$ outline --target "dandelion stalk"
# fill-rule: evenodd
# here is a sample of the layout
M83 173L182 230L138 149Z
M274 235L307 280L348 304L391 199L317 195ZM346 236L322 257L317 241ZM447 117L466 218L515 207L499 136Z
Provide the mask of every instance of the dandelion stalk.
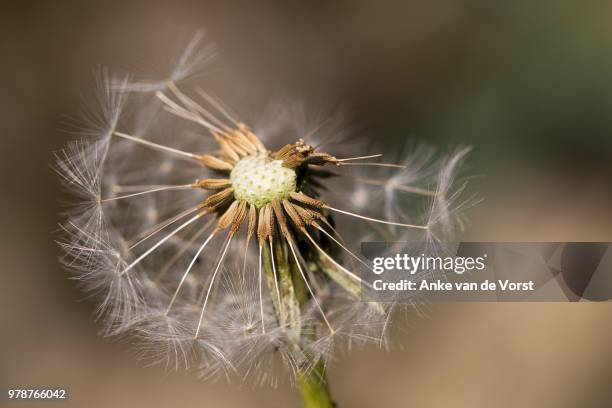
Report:
M307 373L298 376L298 384L303 402L305 408L333 408L335 405L331 398L325 368L322 362L318 362L312 370Z
M290 262L286 256L291 249L285 244L279 242L274 246L275 258L275 268L279 272L282 290L280 303L289 308L297 308L297 314L288 312L276 307L276 317L280 323L286 320L286 316L291 315L298 319L294 326L299 330L300 324L299 320L300 309L306 307L310 299L308 290L298 268L298 261ZM312 367L307 361L302 368L298 369L296 381L305 408L333 408L335 405L331 397L324 361L317 361ZM265 259L263 265L269 279L274 279L274 274L269 249L263 253ZM298 339L295 346L293 358L297 361L304 358L306 354L297 344L301 343ZM312 327L306 332L298 335L309 337L313 341L314 331Z

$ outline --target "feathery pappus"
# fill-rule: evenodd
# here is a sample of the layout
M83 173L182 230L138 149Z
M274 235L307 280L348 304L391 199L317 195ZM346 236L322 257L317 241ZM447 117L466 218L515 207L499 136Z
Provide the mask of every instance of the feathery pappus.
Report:
M254 125L241 118L217 96L201 87L187 89L181 84L211 63L215 49L203 47L200 33L186 47L168 77L158 81L135 80L99 73L99 107L90 114L82 137L57 153L56 167L68 189L76 194L79 202L68 211L63 226L63 262L74 271L85 289L98 297L104 335L132 334L141 341L142 354L173 369L197 367L204 376L240 376L264 384L277 384L279 369L286 366L294 377L326 364L337 350L368 342L384 345L394 303L364 303L360 293L368 284L360 272L371 270L371 264L357 253L361 240L420 240L432 248L449 239L465 205L459 200L464 184L456 186L455 177L468 149L459 149L445 157L437 158L433 149L420 146L385 146L397 163L380 163L381 153L348 137L333 139L327 126L316 123L308 130L287 104L285 115L270 115L269 123Z

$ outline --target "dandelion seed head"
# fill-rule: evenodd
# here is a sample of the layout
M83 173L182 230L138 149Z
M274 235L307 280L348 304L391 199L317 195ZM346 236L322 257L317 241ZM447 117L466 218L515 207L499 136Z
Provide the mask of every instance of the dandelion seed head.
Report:
M365 303L361 299L364 282L360 277L372 266L357 253L361 241L371 239L392 241L421 240L434 248L450 237L461 218L463 184L456 188L456 174L468 150L463 149L436 160L433 149L419 146L366 147L334 118L322 118L310 126L304 104L273 104L273 113L254 121L253 127L213 93L202 87L186 87L181 82L191 78L212 59L211 48L202 46L201 32L185 48L167 77L157 81L112 77L105 70L100 85L100 112L85 130L83 137L57 153L57 169L67 187L77 195L78 203L66 215L62 245L64 264L72 269L86 290L99 299L98 315L105 335L133 333L140 342L142 355L171 369L197 367L203 377L250 378L258 384L277 385L288 369L290 379L313 369L318 363L328 364L342 350L366 343L385 345L391 314L398 304ZM141 92L137 97L126 99L127 93Z
M247 156L239 160L230 173L230 179L234 188L234 195L237 200L243 200L259 208L271 202L275 199L281 200L287 198L290 192L296 192L296 175L295 170L283 166L282 160L272 160L265 155L257 155L255 156Z

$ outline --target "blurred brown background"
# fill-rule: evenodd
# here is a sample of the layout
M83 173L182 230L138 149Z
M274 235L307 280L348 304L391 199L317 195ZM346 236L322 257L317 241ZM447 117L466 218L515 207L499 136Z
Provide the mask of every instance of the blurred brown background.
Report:
M53 242L60 196L57 180L50 169L51 153L72 137L63 130L64 115L74 116L93 87L93 71L98 64L140 72L164 72L167 60L196 29L204 26L220 50L219 78L238 90L254 88L342 101L349 105L356 120L373 134L393 140L412 136L446 148L462 143L476 146L468 162L470 173L480 175L471 185L486 200L470 211L471 225L463 238L478 240L611 240L612 102L612 4L602 1L522 1L502 2L465 0L380 2L95 1L3 2L0 8L0 40L2 83L0 118L1 139L0 260L0 386L68 386L73 407L286 407L300 404L293 391L287 385L275 390L199 382L192 374L165 374L161 368L145 368L130 352L130 344L98 338L92 317L93 306L56 263L57 249ZM415 313L397 336L397 349L388 352L371 348L340 358L330 371L334 396L341 407L612 407L609 381L612 377L612 306L605 304L450 304L429 306L422 317Z

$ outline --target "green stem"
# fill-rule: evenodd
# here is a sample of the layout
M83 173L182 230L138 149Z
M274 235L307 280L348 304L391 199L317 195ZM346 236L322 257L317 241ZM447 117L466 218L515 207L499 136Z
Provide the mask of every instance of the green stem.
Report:
M276 300L275 309L277 319L282 325L296 333L297 337L306 335L301 331L300 316L300 309L309 299L309 294L295 263L287 259L287 248L278 241L274 244L274 258L277 274L277 280L275 284L270 250L264 247L263 260L263 266L272 288L279 284L281 299L276 299L276 295L272 292L271 297ZM319 360L312 369L301 371L297 377L297 382L303 402L305 408L331 408L335 406L331 398L324 364ZM304 355L297 342L295 346L296 360L302 359Z
M331 398L324 365L320 361L314 369L306 373L299 375L297 381L305 408L333 408L335 405Z

